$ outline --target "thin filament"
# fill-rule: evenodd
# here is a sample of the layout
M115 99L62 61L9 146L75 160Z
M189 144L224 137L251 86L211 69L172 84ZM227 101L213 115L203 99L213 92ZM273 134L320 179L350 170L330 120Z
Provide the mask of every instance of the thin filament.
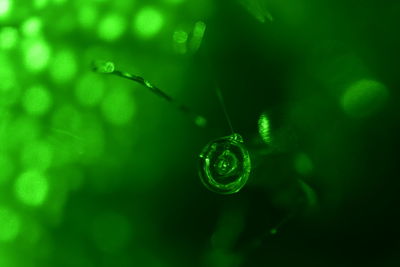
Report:
M194 122L201 127L205 127L207 120L202 116L195 114L190 108L183 104L181 104L176 101L170 96L154 85L142 77L115 69L114 63L105 61L93 61L93 71L104 74L111 74L127 79L131 80L140 84L148 89L153 93L169 102L183 112L188 114L193 117Z
M234 133L233 127L228 113L226 109L226 108L222 94L220 89L218 88L220 87L216 87L217 97L218 95L219 100L225 116L227 120L229 126L232 133Z

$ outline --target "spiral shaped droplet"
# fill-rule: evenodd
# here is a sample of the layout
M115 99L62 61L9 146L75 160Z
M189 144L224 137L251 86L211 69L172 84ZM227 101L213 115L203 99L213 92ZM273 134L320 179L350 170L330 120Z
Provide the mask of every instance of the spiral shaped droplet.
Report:
M242 137L238 134L233 134L229 136L217 139L207 144L200 155L199 175L202 182L208 189L214 192L222 194L232 194L237 192L247 183L251 168L251 163L249 154L247 150L244 146Z

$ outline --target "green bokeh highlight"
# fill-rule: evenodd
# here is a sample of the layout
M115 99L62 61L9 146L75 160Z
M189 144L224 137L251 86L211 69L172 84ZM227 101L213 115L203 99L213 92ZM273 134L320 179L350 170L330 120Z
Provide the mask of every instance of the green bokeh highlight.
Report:
M34 36L39 34L41 30L42 26L42 22L40 18L38 17L32 17L23 22L23 23L21 27L22 34L26 36Z
M42 9L47 6L50 1L51 0L34 0L34 7L37 9Z
M51 48L47 42L41 38L31 38L26 40L23 44L24 62L25 66L29 71L34 72L38 72L44 70L48 65L50 61L51 56L52 56L51 52Z
M136 33L142 38L149 38L153 37L158 33L159 33L162 28L164 24L164 18L162 14L159 10L154 8L150 6L147 6L138 11L138 12L134 18L133 27Z
M40 133L41 126L37 120L33 117L24 115L11 120L8 126L6 131L7 133L11 132L13 134L7 134L5 143L8 148L12 150L20 150L22 145L23 145L37 139Z
M225 1L187 0L130 1L122 0L0 0L0 267L189 266L333 266L346 264L399 266L396 230L400 222L392 208L397 206L398 185L397 170L398 78L396 60L399 3L367 0L296 1L244 0ZM216 87L221 88L232 127L244 140L236 150L231 139L218 139L231 134L215 91ZM248 180L238 182L242 189L227 191L233 195L220 195L205 188L236 180L249 173ZM199 180L199 162L203 177L206 187Z
M89 72L84 74L77 82L75 88L75 95L77 100L82 106L91 107L98 105L102 100L106 90L106 85L103 79L98 75L94 73Z
M125 30L127 25L126 21L123 16L117 13L110 13L112 14L108 14L99 22L98 31L99 38L106 41L114 41L120 38L123 34Z
M77 19L83 29L90 29L94 27L97 21L99 15L98 13L98 9L93 5L89 3L84 4L86 5L80 5L77 11L78 13L78 17Z
M52 147L49 142L41 141L34 141L25 145L22 151L21 156L21 162L22 166L26 169L31 169L44 170L48 169L51 165L53 157L53 151Z
M294 163L295 168L298 173L304 175L310 175L312 172L314 167L312 162L308 155L304 153L300 153L295 156Z
M16 238L20 231L21 225L21 221L19 217L13 210L3 206L0 206L0 243L3 242L8 242L13 240Z
M20 89L15 69L15 66L10 59L10 58L5 55L0 53L0 64L5 67L1 68L0 69L0 103L2 107L8 107L14 105L19 99L20 93Z
M195 119L195 124L200 127L205 127L207 125L207 121L206 118L205 118L202 116L197 116Z
M0 48L3 49L7 50L10 49L15 48L19 38L19 34L17 29L13 27L2 27L0 30Z
M55 53L52 59L50 70L50 74L53 80L58 83L65 83L72 80L76 76L78 69L77 63L77 59L73 51L69 49L63 49Z
M26 205L34 207L42 205L46 199L48 194L49 188L47 177L45 177L43 173L36 170L29 170L22 173L17 179L14 186L14 189L16 197L20 202Z
M123 87L110 88L110 89L106 94L101 104L102 111L105 119L112 124L117 125L123 125L129 123L132 119L135 114L135 110L136 108L134 100L130 92L127 88Z
M8 16L11 10L13 4L12 0L0 0L0 18Z
M378 111L383 105L388 98L389 93L387 88L381 83L374 80L370 80L364 79L356 82L349 86L343 95L341 99L341 105L345 113L351 117L359 118L368 116Z
M31 87L25 91L23 96L22 103L23 106L25 110L28 114L38 116L43 115L48 112L52 104L52 97L48 89L41 85L37 85L32 87Z

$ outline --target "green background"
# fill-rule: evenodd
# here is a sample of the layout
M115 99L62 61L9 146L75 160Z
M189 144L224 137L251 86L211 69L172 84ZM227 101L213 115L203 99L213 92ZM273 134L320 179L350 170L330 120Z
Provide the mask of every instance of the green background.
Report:
M358 0L240 0L236 1L188 0L0 0L0 267L61 266L390 266L399 266L398 166L399 84L398 64L400 3L396 1ZM198 155L209 141L232 134L216 94L217 87L221 90L234 130L242 136L249 151L253 168L247 185L237 194L219 195L209 191L201 184L198 174ZM198 127L191 117L139 84L114 76L91 72L92 60L110 60L118 69L143 77L206 118L206 127Z

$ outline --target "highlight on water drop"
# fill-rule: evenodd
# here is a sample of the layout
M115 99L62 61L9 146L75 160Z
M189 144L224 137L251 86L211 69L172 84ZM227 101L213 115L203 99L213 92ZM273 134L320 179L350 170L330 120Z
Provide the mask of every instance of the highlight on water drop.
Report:
M251 163L249 153L243 144L243 140L241 136L235 133L229 136L223 137L215 140L206 145L200 155L199 168L199 175L202 183L211 191L222 194L231 194L239 192L246 183L249 177L251 169Z

